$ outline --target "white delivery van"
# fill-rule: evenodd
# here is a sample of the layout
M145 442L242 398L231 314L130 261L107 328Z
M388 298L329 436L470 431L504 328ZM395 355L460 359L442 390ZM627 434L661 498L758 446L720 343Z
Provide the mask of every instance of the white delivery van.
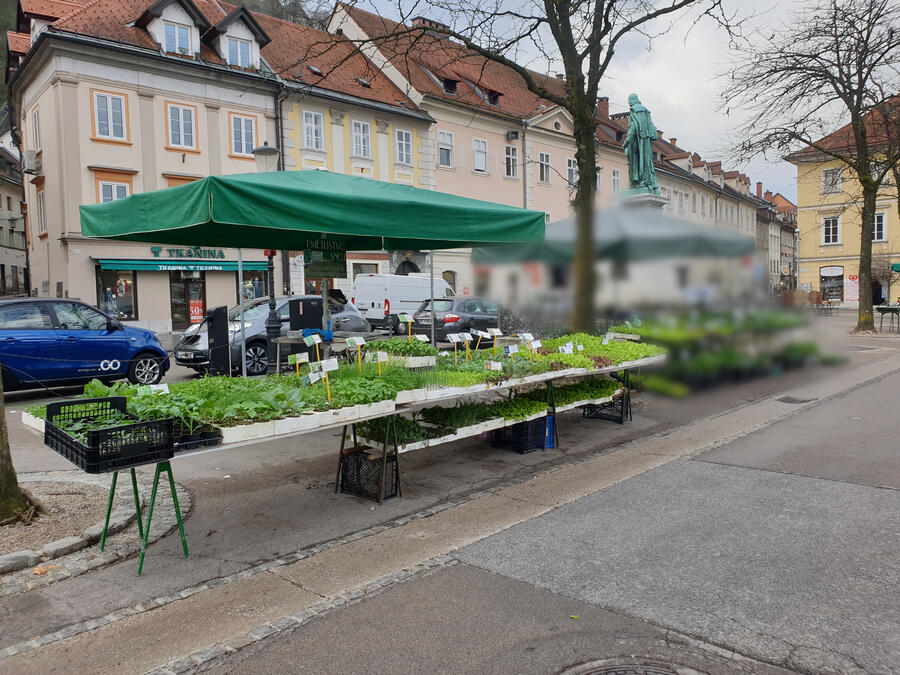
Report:
M358 274L354 281L351 301L374 328L392 328L396 333L400 332L397 316L401 313L413 314L423 302L431 297L430 275L425 273L412 273L408 275L380 274ZM448 283L441 277L434 277L434 298L452 297L454 293Z

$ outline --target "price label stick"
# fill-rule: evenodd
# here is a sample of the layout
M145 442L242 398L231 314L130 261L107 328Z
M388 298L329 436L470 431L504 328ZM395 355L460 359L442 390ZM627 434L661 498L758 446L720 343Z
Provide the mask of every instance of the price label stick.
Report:
M317 342L315 343L316 353L316 359L317 361L321 361L319 349L319 343Z
M412 323L410 322L407 323L408 331L408 343L411 343L411 329Z
M357 358L358 362L359 372L362 373L361 358L361 346L357 346Z
M458 364L458 354L457 347L458 343L454 341L454 361L455 365Z
M497 338L496 334L493 338L493 342L492 353L493 356L496 356Z
M532 341L530 340L529 339L528 344L529 359L532 363L533 361L533 356Z
M296 370L296 374L299 378L300 374L300 363L298 359L295 359Z
M482 339L482 335L479 334L475 349L476 352L479 348L481 339Z
M470 355L471 356L469 348L468 340L467 339L464 343L465 348L466 352L466 361L467 363L470 359Z
M324 374L326 385L327 399L329 403L333 400L332 399L330 391L330 386L328 373L327 370Z

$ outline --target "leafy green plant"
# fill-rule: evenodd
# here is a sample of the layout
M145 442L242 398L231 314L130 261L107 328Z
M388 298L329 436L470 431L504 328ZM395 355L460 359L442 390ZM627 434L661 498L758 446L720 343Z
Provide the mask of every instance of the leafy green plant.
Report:
M390 354L402 356L437 356L440 352L429 343L414 339L396 337L371 343L370 348L372 350L382 351Z

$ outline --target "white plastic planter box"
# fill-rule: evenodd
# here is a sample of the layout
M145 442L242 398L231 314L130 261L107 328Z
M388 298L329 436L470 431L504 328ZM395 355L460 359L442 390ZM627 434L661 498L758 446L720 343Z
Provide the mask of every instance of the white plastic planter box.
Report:
M274 434L277 435L311 430L317 428L320 422L320 416L314 413L310 413L294 417L276 420L274 422Z
M436 356L407 356L391 355L389 358L389 362L393 364L400 365L407 368L416 368L433 367L436 363Z
M369 404L361 404L357 406L357 418L364 418L379 415L386 415L393 412L395 409L395 400L385 400Z
M416 389L414 390L402 390L398 392L395 401L397 404L412 403L426 400L427 392L425 389Z
M43 419L37 417L25 411L22 411L22 424L42 434L44 433L45 424Z
M275 421L262 422L231 427L221 427L222 437L223 444L233 443L267 437L275 435Z
M321 417L321 422L320 426L345 423L351 422L355 420L359 417L359 405L353 405L320 413Z

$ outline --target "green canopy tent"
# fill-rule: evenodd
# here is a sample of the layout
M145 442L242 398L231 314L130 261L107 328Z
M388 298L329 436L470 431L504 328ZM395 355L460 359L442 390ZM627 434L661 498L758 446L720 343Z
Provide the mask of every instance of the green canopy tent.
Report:
M297 250L322 247L322 241L342 243L345 250L439 249L497 245L513 242L541 242L544 235L544 213L391 183L325 171L304 171L253 173L208 177L182 186L134 195L118 201L80 206L82 233L89 237L190 246L194 245Z
M895 263L893 264L892 265L892 271L900 273L900 263Z
M756 242L753 238L716 229L708 226L692 223L666 215L656 208L617 206L595 212L593 226L594 251L597 259L610 259L624 261L634 261L678 257L738 257L754 254ZM473 250L472 261L479 264L527 262L543 262L552 266L570 265L574 257L576 234L575 216L547 225L545 241L539 244L521 243L499 249L477 248Z

